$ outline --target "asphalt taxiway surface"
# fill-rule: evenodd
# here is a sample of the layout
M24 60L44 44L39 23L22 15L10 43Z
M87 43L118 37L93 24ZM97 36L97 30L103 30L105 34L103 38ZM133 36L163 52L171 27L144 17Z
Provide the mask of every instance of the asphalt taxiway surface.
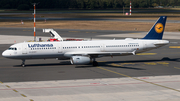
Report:
M13 82L32 81L36 81L59 80L71 80L84 79L107 78L120 78L125 76L120 75L101 69L104 68L121 73L132 77L149 76L172 75L176 75L180 74L180 65L179 48L171 48L171 46L178 46L179 40L169 40L176 43L171 43L161 48L146 52L147 53L128 56L108 57L98 58L97 60L99 63L99 67L103 68L94 67L90 65L78 65L78 66L70 64L69 60L64 61L60 61L55 59L50 59L42 60L44 59L36 60L27 60L25 69L20 66L22 60L15 60L7 59L1 56L0 57L0 81L5 82ZM125 32L126 31L111 31L89 30L55 30L63 37L71 37L69 36L76 37L91 37L95 35L105 35L126 33L133 33L129 31ZM27 36L31 36L32 32L31 29L21 28L1 28L1 35L10 35ZM11 45L9 44L0 44L0 54ZM49 36L49 34L42 33L42 32L39 28L36 32L42 36ZM7 29L12 29L8 31Z
M131 31L123 31L107 30L86 30L70 29L53 29L62 37L67 37L82 38L93 38L98 35L102 35L117 34L122 34L135 33L139 33L142 31L135 31L137 32ZM0 27L0 35L8 35L23 36L33 36L34 34L34 29L32 28L6 28ZM43 36L48 37L51 35L48 33L43 33L43 29L41 28L36 28L36 35L37 37L39 36Z
M149 51L145 53L128 56L106 57L96 59L99 63L99 66L95 67L88 65L71 65L69 60L60 61L55 59L51 59L27 60L25 69L20 66L22 60L13 60L4 58L0 55L0 101L69 101L136 101L180 101L180 79L180 57L179 34L173 32L171 33L164 33L167 35L163 36L170 41L170 44L160 48ZM136 38L142 38L147 32L116 31L87 30L81 30L55 29L62 37L75 38L90 38L90 37L102 40L103 39L111 39L111 41L114 36L120 39L128 36ZM32 29L22 28L0 28L0 53L1 53L11 45L15 42L19 42L31 40L33 31ZM48 39L49 34L42 33L42 29L37 29L37 35Z
M1 56L0 57L0 62L1 60L0 67L0 81L5 82L12 82L33 81L37 81L58 80L68 80L87 79L108 78L118 78L125 77L122 75L118 75L111 72L106 71L97 67L94 67L90 65L71 65L69 61L61 61L53 59L42 60L27 60L26 62L26 66L27 67L23 68L20 66L21 62L21 60L15 60L7 59ZM110 58L112 57L107 57L96 59L99 63L99 67L105 68L109 70L115 71L132 77L149 76L171 75L176 75L180 74L180 60L179 56L180 52L176 50L180 50L178 49L173 49L169 48L171 44L155 50L154 50L147 52L149 53L135 55L135 56L121 56ZM1 44L0 47L0 51L1 53L11 45L7 44Z

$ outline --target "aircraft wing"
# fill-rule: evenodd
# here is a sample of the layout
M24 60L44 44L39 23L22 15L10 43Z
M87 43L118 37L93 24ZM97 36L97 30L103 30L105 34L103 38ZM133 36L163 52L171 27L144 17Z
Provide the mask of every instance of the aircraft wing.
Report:
M137 50L135 50L131 52L67 52L63 55L68 56L82 55L88 55L92 56L97 55L115 55L113 54L119 55L117 54L122 55L127 55L131 54L135 55L135 51Z

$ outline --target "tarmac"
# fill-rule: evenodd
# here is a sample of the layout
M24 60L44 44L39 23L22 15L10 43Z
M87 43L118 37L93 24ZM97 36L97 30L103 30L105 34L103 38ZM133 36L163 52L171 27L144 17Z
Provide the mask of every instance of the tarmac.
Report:
M178 33L172 32L165 32L164 39L168 39L171 43L163 47L156 49L152 50L142 54L137 54L132 56L112 57L114 58L108 57L98 58L97 60L100 65L96 67L93 67L89 65L82 65L78 66L74 65L70 65L69 61L59 61L54 59L42 60L27 60L25 69L20 66L21 62L20 60L15 60L7 59L1 56L0 57L0 101L57 101L61 100L66 101L124 101L180 101L180 71L179 44L180 42ZM122 39L126 37L141 38L148 32L112 31L90 30L71 30L65 29L61 31L60 29L56 31L64 38L84 38L89 39L92 35L94 40L99 39L112 39L115 37L118 39ZM28 29L24 28L7 28L0 33L0 51L1 53L6 49L12 44L20 42L27 41L31 39L33 40L32 32ZM45 40L48 38L49 34L40 33L41 29L38 29L38 33L41 38Z
M171 76L164 76L135 77L118 78L96 79L72 80L66 80L48 81L26 82L16 82L4 83L0 84L0 101L55 101L179 101L180 99L180 79L179 81L180 76L178 75L175 75Z

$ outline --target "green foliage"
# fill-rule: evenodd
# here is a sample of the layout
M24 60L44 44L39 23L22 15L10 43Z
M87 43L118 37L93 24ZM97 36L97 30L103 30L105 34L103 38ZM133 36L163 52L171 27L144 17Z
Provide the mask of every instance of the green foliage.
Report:
M5 4L7 5L3 6L3 8L8 9L12 8L11 7L10 4Z
M7 9L19 9L23 10L28 9L28 5L32 10L33 8L33 7L31 3L39 3L37 7L37 8L42 9L116 9L125 7L129 7L130 5L130 1L132 2L132 8L144 8L160 6L180 6L180 0L4 0L0 0L0 9L6 8Z
M159 6L157 3L153 3L152 6L154 7Z
M141 0L139 4L139 7L142 8L147 8L147 2L145 0Z
M25 4L20 4L22 5L19 5L17 9L20 10L29 10L29 5Z
M113 8L122 8L123 6L123 1L121 0L114 0L113 4Z
M83 9L85 5L84 4L84 0L76 0L77 4L77 8Z

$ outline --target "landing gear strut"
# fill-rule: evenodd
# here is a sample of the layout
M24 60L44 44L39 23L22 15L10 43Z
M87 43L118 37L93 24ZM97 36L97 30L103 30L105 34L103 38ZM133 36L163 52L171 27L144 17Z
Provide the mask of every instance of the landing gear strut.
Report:
M93 63L92 61L93 66L98 66L98 62L94 59L96 58L93 58Z
M25 67L25 59L23 59L22 62L21 66L24 67Z

